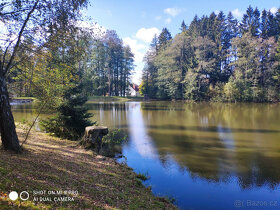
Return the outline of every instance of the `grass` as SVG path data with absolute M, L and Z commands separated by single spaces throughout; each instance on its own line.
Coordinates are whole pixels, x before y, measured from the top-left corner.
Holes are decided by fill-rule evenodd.
M 24 100 L 36 100 L 36 98 L 32 97 L 15 97 L 11 99 Z
M 22 154 L 15 154 L 1 149 L 0 154 L 0 209 L 93 209 L 156 209 L 175 209 L 177 208 L 166 199 L 157 197 L 152 194 L 150 189 L 145 187 L 139 179 L 140 177 L 124 164 L 120 164 L 112 159 L 96 155 L 77 146 L 77 142 L 68 141 L 49 136 L 43 133 L 32 131 L 29 139 Z M 70 195 L 75 201 L 61 202 L 36 201 L 40 196 L 32 193 L 41 190 L 63 190 L 61 191 L 70 190 L 78 191 L 78 195 Z M 6 196 L 1 196 L 1 194 L 9 193 L 11 191 L 28 191 L 30 195 L 29 201 L 22 201 L 18 200 L 14 201 L 9 200 Z M 24 129 L 17 129 L 19 138 L 22 141 L 24 137 Z M 43 195 L 43 197 L 48 197 L 55 199 L 56 195 Z
M 138 173 L 137 175 L 136 173 L 136 178 L 141 179 L 139 180 L 145 181 L 151 178 L 147 175 L 142 173 Z
M 141 101 L 145 98 L 141 97 L 135 97 L 129 96 L 125 97 L 115 96 L 91 96 L 88 98 L 88 102 L 94 101 L 93 102 L 99 101 L 106 102 L 117 101 L 121 102 L 130 101 Z

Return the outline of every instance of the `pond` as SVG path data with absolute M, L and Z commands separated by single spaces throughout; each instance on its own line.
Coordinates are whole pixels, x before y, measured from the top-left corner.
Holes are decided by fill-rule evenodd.
M 89 102 L 88 106 L 98 124 L 116 128 L 126 129 L 129 134 L 129 141 L 123 148 L 123 153 L 126 158 L 127 164 L 137 172 L 148 175 L 150 179 L 145 181 L 145 185 L 150 186 L 155 194 L 176 199 L 176 204 L 182 209 L 234 209 L 238 207 L 250 209 L 280 209 L 280 104 L 213 104 L 207 103 L 187 104 L 179 102 Z M 13 105 L 13 111 L 16 121 L 27 120 L 35 118 L 36 113 L 32 105 Z

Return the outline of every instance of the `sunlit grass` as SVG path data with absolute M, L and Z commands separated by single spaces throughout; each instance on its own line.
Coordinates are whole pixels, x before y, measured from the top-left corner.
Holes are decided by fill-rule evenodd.
M 149 189 L 143 186 L 135 173 L 125 165 L 118 163 L 112 159 L 108 158 L 101 158 L 90 151 L 86 151 L 82 148 L 78 147 L 76 142 L 58 139 L 39 132 L 32 131 L 22 154 L 16 154 L 2 150 L 0 154 L 0 192 L 8 193 L 13 190 L 18 192 L 27 191 L 30 193 L 30 200 L 22 202 L 18 200 L 14 202 L 8 199 L 0 199 L 0 209 L 42 209 L 55 208 L 78 209 L 90 208 L 115 209 L 126 209 L 145 208 L 149 209 L 170 208 L 175 208 L 171 203 L 154 196 Z M 53 202 L 33 201 L 34 197 L 32 190 L 77 190 L 79 193 L 73 202 Z M 24 138 L 24 130 L 17 129 L 21 142 Z

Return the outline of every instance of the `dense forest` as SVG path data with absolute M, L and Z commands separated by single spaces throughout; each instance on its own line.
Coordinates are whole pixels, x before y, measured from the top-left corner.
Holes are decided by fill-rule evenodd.
M 145 57 L 145 67 L 143 71 L 142 80 L 140 87 L 140 91 L 142 95 L 146 95 L 151 98 L 200 101 L 259 102 L 275 102 L 280 101 L 280 9 L 274 15 L 269 11 L 264 10 L 261 12 L 256 8 L 249 6 L 241 21 L 234 18 L 231 12 L 226 16 L 222 11 L 217 15 L 213 12 L 208 16 L 199 17 L 195 16 L 192 22 L 187 27 L 183 20 L 181 27 L 181 32 L 172 38 L 168 29 L 164 28 L 159 36 L 155 36 Z
M 16 65 L 11 71 L 9 78 L 9 89 L 12 95 L 21 97 L 26 96 L 30 96 L 40 97 L 42 92 L 52 89 L 51 94 L 66 86 L 68 86 L 74 81 L 83 83 L 83 93 L 88 96 L 94 95 L 125 96 L 128 94 L 128 87 L 130 83 L 130 77 L 134 68 L 134 56 L 129 46 L 125 46 L 115 31 L 109 30 L 104 32 L 100 29 L 79 27 L 79 22 L 71 28 L 68 34 L 62 31 L 58 31 L 54 32 L 43 46 L 36 45 L 33 40 L 27 40 L 23 43 L 26 47 L 22 47 L 20 52 L 21 60 L 20 65 Z M 38 86 L 41 89 L 38 96 Z M 62 38 L 60 33 L 64 33 Z M 53 27 L 51 30 L 55 30 Z

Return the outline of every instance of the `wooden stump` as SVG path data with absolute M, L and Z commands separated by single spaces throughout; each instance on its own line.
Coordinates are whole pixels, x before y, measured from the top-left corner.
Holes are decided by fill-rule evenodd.
M 101 126 L 90 126 L 85 128 L 85 135 L 83 141 L 85 141 L 81 144 L 86 145 L 90 145 L 87 147 L 92 147 L 96 149 L 98 153 L 100 151 L 102 143 L 102 140 L 103 136 L 107 135 L 109 131 L 108 128 L 109 127 Z

